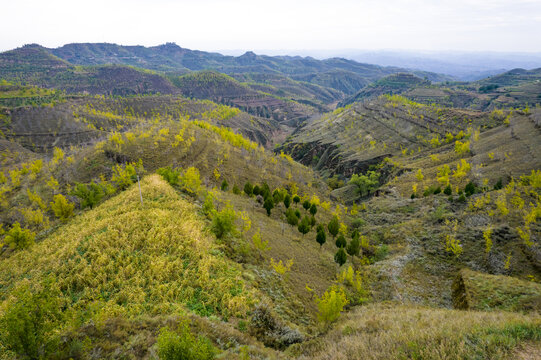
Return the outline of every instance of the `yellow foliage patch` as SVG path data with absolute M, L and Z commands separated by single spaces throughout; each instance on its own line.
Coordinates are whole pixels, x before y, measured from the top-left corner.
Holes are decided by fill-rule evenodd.
M 170 314 L 187 307 L 202 315 L 245 315 L 253 301 L 254 296 L 242 280 L 240 267 L 218 255 L 220 252 L 212 237 L 203 231 L 205 224 L 197 213 L 195 206 L 183 199 L 165 182 L 156 174 L 143 179 L 141 186 L 144 201 L 141 206 L 138 187 L 134 185 L 126 191 L 95 208 L 73 219 L 43 241 L 0 262 L 0 296 L 4 299 L 8 298 L 10 289 L 17 287 L 23 281 L 37 282 L 48 274 L 54 276 L 70 307 L 75 310 L 99 306 L 103 313 L 123 314 L 127 316 Z

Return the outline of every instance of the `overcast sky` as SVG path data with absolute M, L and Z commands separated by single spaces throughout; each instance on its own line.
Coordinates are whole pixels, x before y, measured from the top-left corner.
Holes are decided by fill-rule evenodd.
M 47 47 L 55 47 L 74 42 L 107 42 L 128 45 L 156 45 L 172 41 L 183 47 L 208 51 L 230 49 L 254 50 L 263 49 L 283 49 L 292 54 L 297 50 L 316 49 L 385 49 L 495 51 L 541 52 L 541 0 L 299 0 L 275 0 L 271 1 L 247 0 L 199 0 L 195 1 L 173 0 L 96 0 L 88 1 L 66 0 L 0 0 L 1 17 L 0 24 L 0 50 L 7 50 L 29 43 L 38 43 Z

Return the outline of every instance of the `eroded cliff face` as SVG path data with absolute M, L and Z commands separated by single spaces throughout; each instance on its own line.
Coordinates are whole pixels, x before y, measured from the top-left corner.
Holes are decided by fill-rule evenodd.
M 366 172 L 371 166 L 380 164 L 386 158 L 392 154 L 388 153 L 364 159 L 360 159 L 353 154 L 343 153 L 339 146 L 332 144 L 319 142 L 317 141 L 306 143 L 288 144 L 283 147 L 283 151 L 289 153 L 297 161 L 307 166 L 311 166 L 315 169 L 329 176 L 337 175 L 341 175 L 345 177 L 350 177 L 354 174 Z

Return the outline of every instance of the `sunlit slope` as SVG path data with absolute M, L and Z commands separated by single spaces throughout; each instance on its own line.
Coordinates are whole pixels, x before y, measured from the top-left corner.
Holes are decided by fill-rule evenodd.
M 412 184 L 419 181 L 415 178 L 414 171 L 422 170 L 426 180 L 433 179 L 432 184 L 437 184 L 436 179 L 441 168 L 446 165 L 454 170 L 463 158 L 471 165 L 471 169 L 466 178 L 479 184 L 485 183 L 492 186 L 501 178 L 505 183 L 513 177 L 529 174 L 531 170 L 541 169 L 541 129 L 536 123 L 537 111 L 530 114 L 519 112 L 510 114 L 505 124 L 480 132 L 478 136 L 461 139 L 460 143 L 469 143 L 469 149 L 461 153 L 457 153 L 456 140 L 433 148 L 429 148 L 418 154 L 405 155 L 401 154 L 397 155 L 396 160 L 404 167 L 413 171 L 403 175 L 393 184 L 407 196 Z M 455 181 L 455 185 L 465 185 Z
M 0 293 L 3 311 L 11 299 L 12 291 L 25 283 L 34 286 L 49 276 L 55 277 L 68 308 L 76 312 L 92 308 L 99 312 L 128 316 L 174 313 L 186 307 L 202 314 L 231 315 L 245 314 L 254 296 L 241 277 L 239 266 L 227 260 L 208 234 L 203 231 L 205 224 L 197 215 L 195 206 L 184 200 L 156 174 L 145 178 L 140 186 L 144 202 L 141 206 L 138 186 L 134 186 L 92 210 L 72 219 L 68 224 L 60 227 L 46 239 L 27 250 L 18 252 L 0 262 Z
M 384 158 L 405 152 L 410 153 L 432 148 L 434 141 L 443 142 L 448 133 L 454 136 L 461 132 L 466 132 L 468 128 L 490 128 L 502 122 L 483 113 L 418 104 L 399 96 L 383 96 L 366 103 L 358 102 L 344 108 L 340 108 L 329 114 L 308 123 L 289 138 L 284 145 L 285 151 L 290 153 L 294 158 L 302 163 L 331 174 L 336 173 L 348 176 L 352 174 L 367 170 L 369 166 L 381 162 Z
M 54 147 L 67 148 L 71 146 L 85 146 L 111 132 L 124 132 L 137 125 L 149 122 L 158 123 L 181 118 L 202 119 L 218 125 L 232 128 L 264 146 L 270 146 L 274 135 L 280 132 L 280 128 L 275 121 L 250 115 L 237 109 L 207 101 L 188 100 L 179 96 L 156 96 L 106 98 L 99 96 L 88 96 L 76 98 L 67 98 L 53 106 L 29 107 L 18 107 L 9 110 L 9 114 L 4 116 L 9 120 L 0 124 L 0 129 L 6 137 L 20 143 L 31 150 L 40 152 L 49 151 Z

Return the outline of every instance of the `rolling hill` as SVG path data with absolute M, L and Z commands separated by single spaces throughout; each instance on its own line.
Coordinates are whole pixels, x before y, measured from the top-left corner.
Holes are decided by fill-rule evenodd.
M 149 48 L 99 44 L 72 44 L 53 50 L 33 45 L 0 54 L 0 359 L 357 359 L 533 359 L 541 353 L 541 110 L 525 104 L 535 97 L 537 71 L 517 71 L 472 83 L 437 83 L 446 77 L 362 64 L 342 59 L 319 60 L 286 56 L 272 57 L 247 53 L 237 58 L 189 50 L 170 44 Z M 349 104 L 331 110 L 341 100 Z

